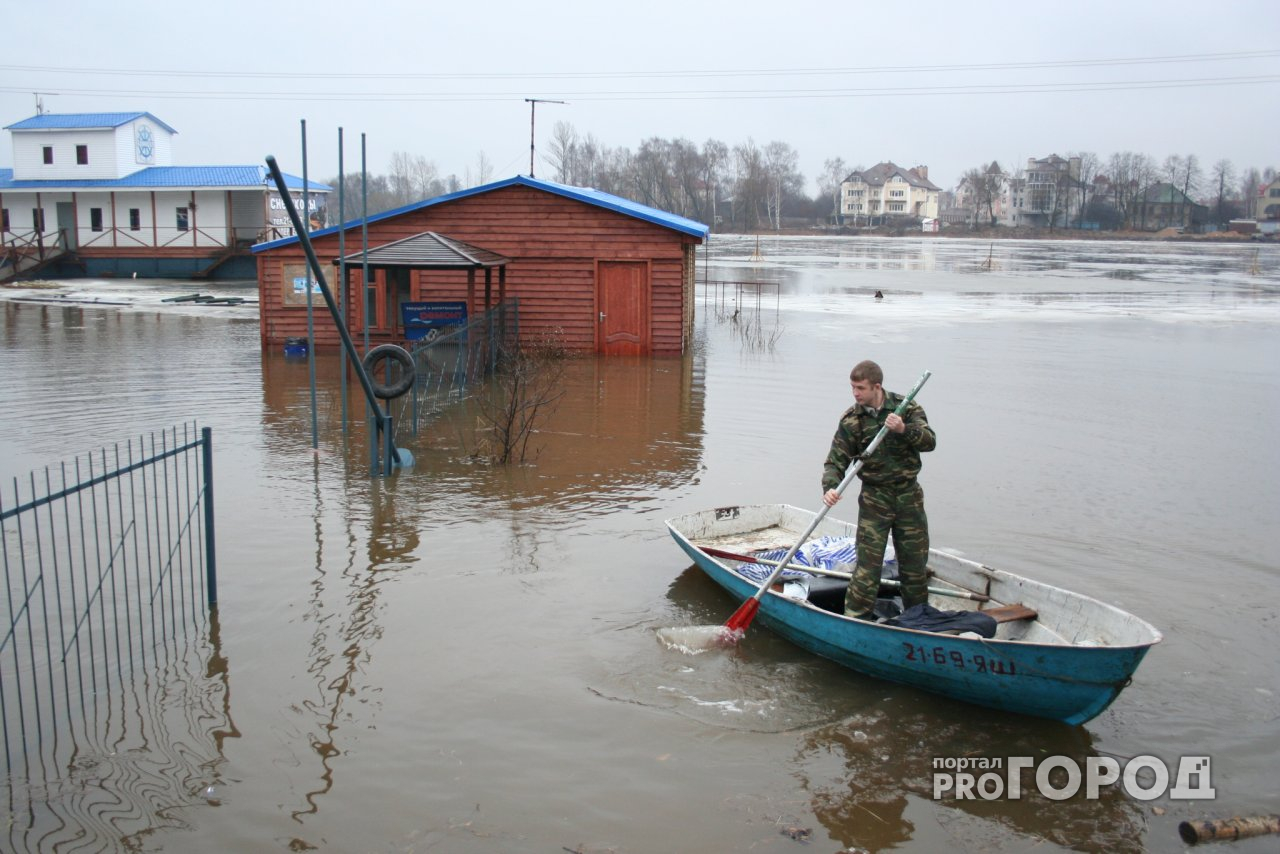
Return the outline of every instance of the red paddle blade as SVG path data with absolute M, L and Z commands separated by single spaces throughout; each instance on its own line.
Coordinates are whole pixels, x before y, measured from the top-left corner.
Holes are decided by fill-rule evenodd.
M 745 601 L 726 622 L 724 627 L 729 632 L 737 633 L 739 637 L 744 633 L 751 623 L 759 609 L 760 601 L 753 597 Z

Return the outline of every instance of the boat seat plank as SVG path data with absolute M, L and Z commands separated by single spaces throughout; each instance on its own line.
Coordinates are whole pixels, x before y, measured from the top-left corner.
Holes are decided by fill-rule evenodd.
M 1037 611 L 1020 604 L 1011 604 L 980 611 L 995 619 L 997 623 L 1012 622 L 1022 620 L 1035 620 L 1039 617 Z

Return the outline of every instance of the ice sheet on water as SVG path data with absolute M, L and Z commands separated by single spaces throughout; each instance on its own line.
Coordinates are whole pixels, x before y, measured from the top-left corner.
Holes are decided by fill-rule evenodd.
M 760 307 L 785 311 L 822 312 L 834 325 L 845 329 L 850 318 L 879 327 L 930 326 L 1008 320 L 1070 321 L 1134 317 L 1165 323 L 1280 322 L 1280 252 L 1273 246 L 1078 240 L 979 240 L 915 238 L 780 238 L 763 241 L 765 261 L 753 263 L 749 272 L 737 264 L 745 242 L 721 237 L 708 263 L 709 279 L 767 281 L 776 286 Z M 714 293 L 755 300 L 754 292 L 720 288 Z
M 228 318 L 243 320 L 257 317 L 259 296 L 256 282 L 252 280 L 199 281 L 184 279 L 153 279 L 137 278 L 102 279 L 84 278 L 9 283 L 0 289 L 0 300 L 69 305 L 88 308 L 96 306 L 125 311 L 141 311 Z M 190 297 L 198 294 L 220 298 L 237 298 L 245 301 L 234 305 L 210 305 L 188 301 L 172 302 L 173 298 Z M 318 310 L 324 310 L 324 300 L 317 300 Z

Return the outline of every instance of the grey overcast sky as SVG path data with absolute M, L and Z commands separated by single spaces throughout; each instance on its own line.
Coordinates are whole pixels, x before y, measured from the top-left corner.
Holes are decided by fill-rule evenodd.
M 1274 0 L 1191 3 L 1149 0 L 1076 0 L 1072 3 L 795 0 L 722 2 L 655 0 L 634 4 L 574 0 L 466 2 L 250 2 L 223 0 L 201 4 L 9 3 L 5 11 L 6 49 L 0 57 L 0 125 L 34 116 L 37 91 L 49 113 L 147 110 L 178 130 L 174 158 L 178 165 L 256 164 L 274 153 L 286 171 L 301 173 L 299 120 L 307 119 L 309 175 L 322 179 L 338 173 L 337 128 L 345 128 L 347 170 L 358 170 L 360 135 L 366 133 L 369 171 L 386 173 L 393 151 L 424 155 L 444 174 L 474 175 L 483 150 L 495 180 L 529 172 L 530 109 L 526 97 L 565 101 L 537 107 L 538 177 L 553 177 L 545 156 L 555 121 L 564 121 L 607 146 L 635 149 L 648 137 L 766 143 L 780 139 L 796 149 L 810 194 L 825 160 L 840 156 L 850 167 L 890 160 L 904 166 L 927 165 L 932 181 L 949 189 L 965 169 L 996 159 L 1007 168 L 1050 153 L 1138 151 L 1162 161 L 1168 154 L 1196 154 L 1206 172 L 1217 159 L 1230 159 L 1237 168 L 1280 166 L 1280 9 Z M 0 146 L 0 165 L 11 165 L 11 149 Z

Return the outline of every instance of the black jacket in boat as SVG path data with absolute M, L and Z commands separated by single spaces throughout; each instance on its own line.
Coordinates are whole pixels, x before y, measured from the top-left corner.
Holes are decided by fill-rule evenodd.
M 907 428 L 900 434 L 889 431 L 881 444 L 865 462 L 858 476 L 865 483 L 871 485 L 905 486 L 914 482 L 921 468 L 920 453 L 931 451 L 936 447 L 936 437 L 921 406 L 912 400 L 902 416 Z M 824 491 L 836 488 L 842 480 L 849 466 L 866 450 L 887 418 L 902 403 L 903 395 L 886 391 L 883 403 L 877 411 L 856 404 L 848 409 L 841 418 L 824 466 L 822 485 Z

